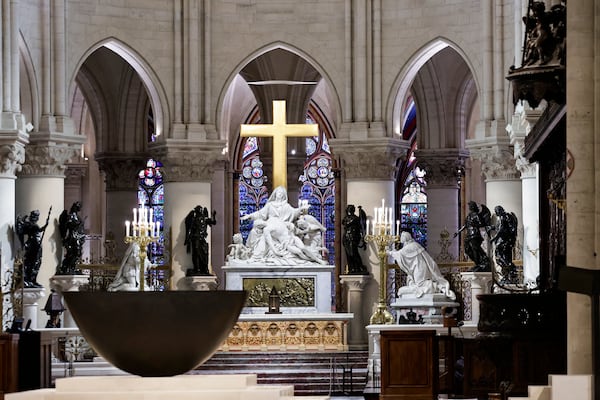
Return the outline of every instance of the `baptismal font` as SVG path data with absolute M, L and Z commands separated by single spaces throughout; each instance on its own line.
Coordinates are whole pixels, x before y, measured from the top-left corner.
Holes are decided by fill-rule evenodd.
M 394 324 L 394 318 L 387 308 L 387 248 L 394 243 L 399 242 L 400 238 L 399 233 L 399 220 L 394 227 L 392 208 L 386 208 L 384 199 L 383 198 L 381 207 L 375 208 L 372 224 L 368 219 L 366 229 L 367 233 L 363 239 L 367 242 L 374 242 L 377 248 L 377 252 L 380 268 L 380 276 L 379 301 L 376 310 L 370 318 L 370 324 Z M 368 228 L 371 224 L 371 229 Z
M 145 260 L 147 256 L 147 248 L 148 244 L 158 241 L 160 232 L 160 222 L 154 221 L 153 208 L 148 209 L 142 205 L 141 207 L 133 209 L 133 221 L 125 221 L 126 231 L 125 242 L 126 244 L 137 243 L 140 249 L 139 254 L 140 263 L 139 280 L 140 283 L 139 290 L 144 292 L 145 272 Z

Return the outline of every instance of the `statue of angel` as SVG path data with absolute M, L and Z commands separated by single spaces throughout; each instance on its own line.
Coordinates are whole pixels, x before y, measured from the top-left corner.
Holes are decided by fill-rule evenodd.
M 473 272 L 491 272 L 491 267 L 490 260 L 482 246 L 484 239 L 481 232 L 481 228 L 484 228 L 488 234 L 492 227 L 491 220 L 491 211 L 483 204 L 481 204 L 481 209 L 475 201 L 468 201 L 469 212 L 465 219 L 465 223 L 454 235 L 455 238 L 461 231 L 466 230 L 467 234 L 465 240 L 465 252 L 469 259 L 475 263 L 474 267 L 470 270 Z
M 349 204 L 346 208 L 346 214 L 342 220 L 342 224 L 344 231 L 342 241 L 346 256 L 347 262 L 347 272 L 350 274 L 368 274 L 368 271 L 362 261 L 359 249 L 365 249 L 366 245 L 364 238 L 366 231 L 366 222 L 367 218 L 365 213 L 361 206 L 358 206 L 359 211 L 359 215 L 355 215 L 355 205 Z

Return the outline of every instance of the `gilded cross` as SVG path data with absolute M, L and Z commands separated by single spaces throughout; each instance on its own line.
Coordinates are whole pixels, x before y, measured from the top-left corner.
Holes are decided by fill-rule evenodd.
M 273 124 L 241 124 L 240 136 L 245 137 L 273 137 L 273 188 L 280 186 L 287 188 L 287 137 L 299 137 L 318 136 L 318 124 L 286 124 L 286 101 L 273 101 Z

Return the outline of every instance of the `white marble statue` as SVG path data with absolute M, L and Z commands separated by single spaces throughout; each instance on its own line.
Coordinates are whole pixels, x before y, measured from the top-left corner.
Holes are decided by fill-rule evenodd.
M 134 242 L 127 249 L 123 258 L 119 269 L 112 283 L 107 288 L 108 291 L 135 291 L 139 290 L 140 260 L 140 248 L 138 243 Z M 146 270 L 152 265 L 146 256 L 144 260 Z
M 400 239 L 402 246 L 401 250 L 391 251 L 387 252 L 407 275 L 407 284 L 398 289 L 398 296 L 401 297 L 406 294 L 410 296 L 421 297 L 425 294 L 442 294 L 454 301 L 457 295 L 450 289 L 450 284 L 442 275 L 436 262 L 419 243 L 414 240 L 409 232 L 402 232 Z
M 288 203 L 287 190 L 283 187 L 276 187 L 264 207 L 257 211 L 243 216 L 242 220 L 253 219 L 253 226 L 245 243 L 245 251 L 239 252 L 235 249 L 244 249 L 234 235 L 234 243 L 227 258 L 227 264 L 231 265 L 250 264 L 284 265 L 319 264 L 326 264 L 322 254 L 327 250 L 323 247 L 322 235 L 325 229 L 315 218 L 307 214 L 308 205 L 296 208 Z

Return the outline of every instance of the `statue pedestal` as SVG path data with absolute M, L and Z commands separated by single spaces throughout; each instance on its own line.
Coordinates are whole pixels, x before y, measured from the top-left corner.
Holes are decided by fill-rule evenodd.
M 197 291 L 205 291 L 216 290 L 217 286 L 217 277 L 213 275 L 198 275 L 196 276 L 187 276 L 183 278 L 184 285 L 185 289 Z
M 405 324 L 416 323 L 422 317 L 423 324 L 442 324 L 443 320 L 442 307 L 458 307 L 459 303 L 453 301 L 443 294 L 425 294 L 420 297 L 404 294 L 389 306 L 396 311 L 396 324 Z M 408 314 L 411 310 L 415 313 L 416 321 Z
M 244 290 L 248 291 L 248 297 L 242 314 L 264 314 L 268 309 L 269 293 L 274 285 L 280 296 L 281 303 L 280 311 L 285 314 L 331 313 L 332 301 L 331 285 L 332 273 L 334 269 L 333 265 L 310 264 L 304 265 L 251 265 L 225 266 L 221 269 L 225 272 L 226 290 Z
M 479 321 L 480 310 L 479 301 L 476 295 L 483 294 L 487 294 L 491 293 L 491 288 L 493 281 L 492 272 L 462 272 L 461 275 L 463 282 L 468 283 L 464 291 L 464 303 L 468 305 L 469 301 L 471 305 L 470 322 L 476 326 Z M 467 310 L 465 310 L 464 320 L 469 321 Z
M 346 307 L 348 312 L 353 314 L 354 318 L 350 324 L 348 334 L 348 345 L 351 350 L 360 350 L 365 349 L 368 345 L 368 339 L 366 330 L 364 328 L 369 320 L 369 316 L 365 311 L 363 295 L 363 291 L 368 282 L 372 279 L 371 275 L 340 275 L 340 283 L 344 286 L 346 294 Z
M 35 330 L 40 327 L 38 324 L 38 312 L 39 306 L 38 301 L 45 296 L 45 289 L 42 287 L 38 288 L 23 288 L 23 312 L 24 324 L 26 325 L 28 320 L 31 320 L 31 328 Z
M 55 275 L 50 278 L 50 287 L 60 293 L 71 291 L 79 291 L 80 287 L 89 283 L 89 276 L 80 274 L 76 275 Z M 68 328 L 77 326 L 74 321 L 64 301 L 62 302 L 65 307 L 63 314 L 63 327 Z

